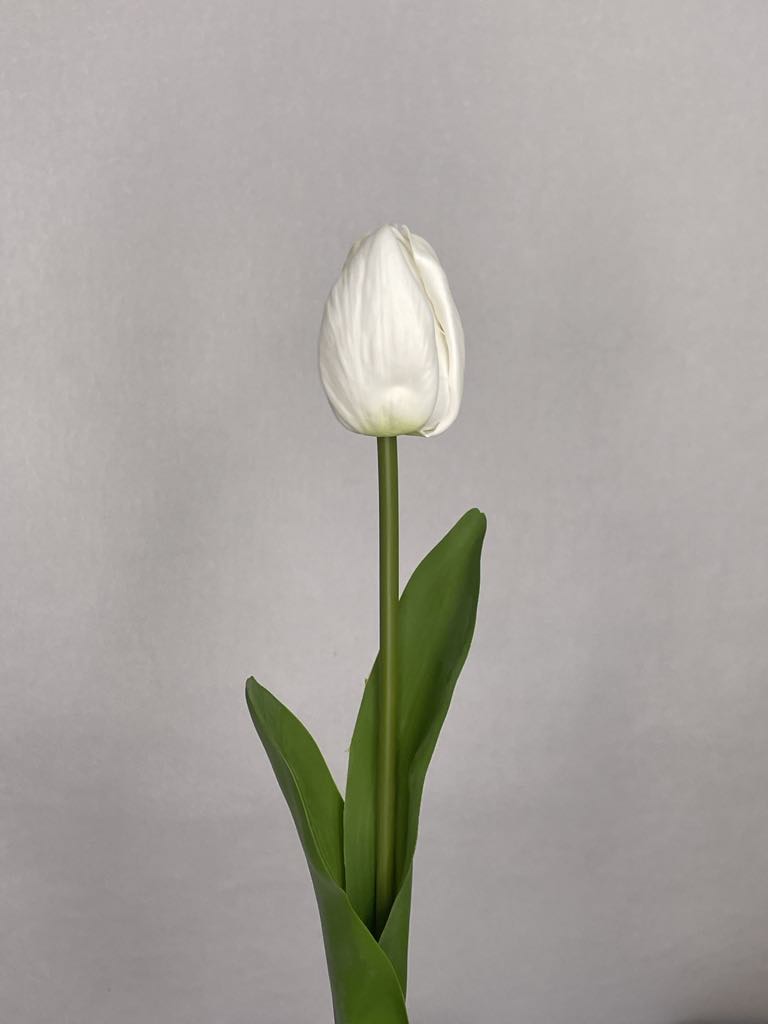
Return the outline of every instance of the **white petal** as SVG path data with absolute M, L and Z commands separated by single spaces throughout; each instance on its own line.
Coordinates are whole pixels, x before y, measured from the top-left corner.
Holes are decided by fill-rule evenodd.
M 436 344 L 438 353 L 439 375 L 438 396 L 431 415 L 418 432 L 424 436 L 433 436 L 442 432 L 456 420 L 462 398 L 465 356 L 464 333 L 460 317 L 451 293 L 446 275 L 433 248 L 421 237 L 412 233 L 404 226 L 401 230 L 411 249 L 416 268 L 434 310 Z
M 430 421 L 440 390 L 440 367 L 436 348 L 433 310 L 416 267 L 399 233 L 388 225 L 359 241 L 350 251 L 339 278 L 327 301 L 320 333 L 319 362 L 322 383 L 335 414 L 348 429 L 373 436 L 392 436 L 405 433 L 418 433 Z

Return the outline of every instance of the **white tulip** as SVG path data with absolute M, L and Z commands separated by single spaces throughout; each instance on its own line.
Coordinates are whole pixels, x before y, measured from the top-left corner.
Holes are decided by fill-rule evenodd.
M 383 437 L 404 434 L 431 436 L 443 432 L 457 417 L 462 395 L 464 366 L 464 337 L 461 322 L 443 270 L 431 245 L 404 226 L 387 225 L 355 242 L 326 303 L 319 339 L 319 366 L 322 383 L 334 413 L 347 429 L 362 434 Z

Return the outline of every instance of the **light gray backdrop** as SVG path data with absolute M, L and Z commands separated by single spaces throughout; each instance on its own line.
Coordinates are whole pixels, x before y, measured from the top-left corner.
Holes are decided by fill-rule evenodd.
M 768 4 L 759 2 L 297 2 L 293 0 L 2 2 L 2 582 L 0 1019 L 10 1024 L 321 1024 L 332 1019 L 318 923 L 300 846 L 244 706 L 243 681 L 251 671 L 305 718 L 341 783 L 359 692 L 376 647 L 375 444 L 337 426 L 316 380 L 315 341 L 322 305 L 351 241 L 384 221 L 404 222 L 434 243 L 449 273 L 469 339 L 465 399 L 457 425 L 437 440 L 402 442 L 403 576 L 466 508 L 477 503 L 490 517 L 478 631 L 428 782 L 416 871 L 411 1005 L 414 1024 L 669 1024 L 683 1017 L 768 1014 Z

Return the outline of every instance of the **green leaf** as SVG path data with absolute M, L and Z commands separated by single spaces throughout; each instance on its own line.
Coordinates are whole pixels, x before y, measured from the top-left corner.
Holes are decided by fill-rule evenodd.
M 355 912 L 344 890 L 343 843 L 343 801 L 315 742 L 299 720 L 252 677 L 246 684 L 246 697 L 252 718 L 292 814 L 307 860 L 320 913 L 332 992 L 336 1024 L 408 1024 L 403 992 L 392 963 Z
M 280 786 L 288 803 L 309 864 L 328 875 L 339 887 L 344 888 L 343 846 L 343 801 L 316 743 L 301 722 L 267 690 L 251 678 L 246 682 L 246 698 L 254 724 L 271 762 Z
M 398 785 L 396 883 L 397 895 L 379 942 L 393 964 L 405 992 L 412 867 L 424 780 L 458 677 L 469 650 L 474 629 L 480 581 L 480 556 L 486 528 L 486 517 L 476 509 L 468 511 L 415 570 L 400 599 L 400 677 L 397 781 Z M 350 749 L 344 820 L 344 856 L 347 893 L 354 909 L 370 931 L 374 931 L 376 745 L 376 691 L 378 675 L 378 660 L 367 682 Z

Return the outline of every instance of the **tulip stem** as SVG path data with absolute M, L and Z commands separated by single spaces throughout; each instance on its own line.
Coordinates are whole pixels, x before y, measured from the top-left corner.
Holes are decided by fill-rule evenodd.
M 393 902 L 395 881 L 397 730 L 397 709 L 399 663 L 398 640 L 399 554 L 397 437 L 379 437 L 377 441 L 378 454 L 380 569 L 380 643 L 378 689 L 376 820 L 376 870 L 375 879 L 376 927 L 379 935 L 384 928 Z

